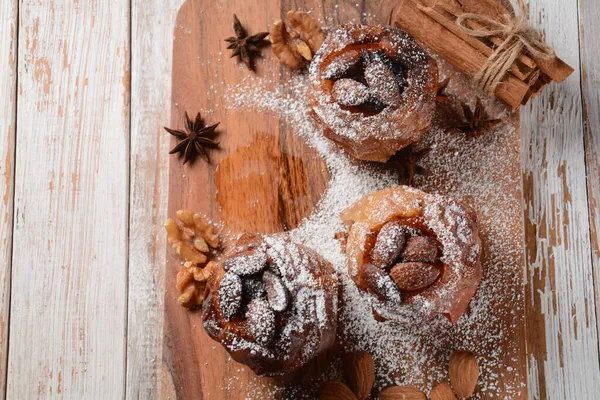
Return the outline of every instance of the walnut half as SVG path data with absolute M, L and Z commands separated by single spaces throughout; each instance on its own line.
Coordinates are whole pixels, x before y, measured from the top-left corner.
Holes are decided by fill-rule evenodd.
M 199 264 L 205 263 L 208 260 L 206 254 L 210 252 L 210 248 L 217 248 L 219 244 L 218 236 L 214 232 L 214 227 L 204 220 L 201 215 L 188 210 L 179 210 L 176 214 L 178 222 L 170 218 L 166 221 L 165 226 L 168 241 L 176 251 L 184 260 Z
M 201 305 L 206 296 L 206 282 L 215 270 L 217 266 L 216 262 L 211 261 L 203 267 L 203 268 L 191 262 L 186 262 L 177 274 L 176 281 L 176 286 L 181 294 L 178 298 L 178 302 L 183 306 L 187 308 L 191 308 Z
M 185 262 L 183 266 L 178 272 L 176 278 L 176 288 L 181 294 L 177 301 L 183 306 L 189 308 L 201 305 L 206 295 L 206 282 L 218 265 L 213 260 L 204 265 L 208 260 L 210 249 L 216 249 L 219 245 L 219 238 L 214 232 L 214 227 L 205 220 L 201 215 L 188 210 L 178 210 L 176 214 L 176 219 L 168 219 L 165 224 L 168 241 L 180 256 L 184 258 Z
M 303 67 L 312 59 L 314 55 L 321 46 L 325 38 L 325 34 L 318 23 L 308 13 L 301 11 L 291 10 L 287 13 L 285 21 L 279 20 L 274 23 L 270 29 L 269 36 L 274 54 L 279 58 L 280 62 L 292 69 L 298 69 Z

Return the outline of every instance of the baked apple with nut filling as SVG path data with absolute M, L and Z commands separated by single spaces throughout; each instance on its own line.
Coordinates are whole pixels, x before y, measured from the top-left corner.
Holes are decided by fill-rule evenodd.
M 208 295 L 203 305 L 203 327 L 213 339 L 222 344 L 235 360 L 249 366 L 259 375 L 271 376 L 289 373 L 299 368 L 334 343 L 337 326 L 338 286 L 337 276 L 331 264 L 310 249 L 294 242 L 283 235 L 245 235 L 240 238 L 232 251 L 226 256 L 208 281 Z
M 323 126 L 325 136 L 339 144 L 354 157 L 365 160 L 384 162 L 399 150 L 421 139 L 429 129 L 434 110 L 437 85 L 437 64 L 406 32 L 389 27 L 348 24 L 337 28 L 330 33 L 314 58 L 309 68 L 309 82 L 308 99 L 313 115 Z
M 360 200 L 342 213 L 341 218 L 349 228 L 346 249 L 349 275 L 360 290 L 369 294 L 375 315 L 382 319 L 393 319 L 418 315 L 429 317 L 442 313 L 453 323 L 465 312 L 482 278 L 481 258 L 482 248 L 475 213 L 467 206 L 449 197 L 431 194 L 405 186 L 399 186 L 376 192 Z

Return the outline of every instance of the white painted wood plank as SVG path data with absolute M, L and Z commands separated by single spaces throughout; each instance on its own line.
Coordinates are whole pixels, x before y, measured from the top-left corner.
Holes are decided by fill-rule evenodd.
M 600 302 L 598 285 L 600 281 L 600 50 L 600 2 L 579 0 L 580 29 L 580 40 L 582 83 L 582 89 L 584 105 L 584 117 L 586 166 L 590 215 L 592 254 L 592 260 L 596 274 L 596 316 L 600 315 Z M 600 321 L 598 322 L 600 331 Z
M 163 328 L 165 259 L 166 241 L 162 225 L 167 216 L 168 184 L 168 166 L 169 136 L 162 127 L 169 124 L 170 117 L 173 29 L 177 12 L 183 0 L 154 0 L 149 2 L 135 0 L 132 4 L 132 48 L 131 125 L 131 162 L 129 276 L 128 331 L 127 350 L 127 399 L 146 399 L 157 398 L 160 392 Z
M 129 0 L 36 1 L 23 0 L 20 7 L 17 131 L 15 183 L 15 216 L 7 399 L 61 398 L 82 399 L 118 399 L 124 397 L 127 263 L 129 100 Z
M 528 307 L 537 309 L 543 314 L 542 329 L 530 336 L 529 375 L 530 398 L 567 399 L 596 399 L 600 390 L 600 377 L 592 263 L 590 257 L 590 234 L 588 216 L 583 139 L 583 113 L 580 86 L 580 74 L 577 70 L 566 82 L 549 87 L 538 99 L 522 110 L 522 131 L 524 148 L 525 214 L 526 231 L 529 235 L 527 245 L 528 283 Z M 547 40 L 567 63 L 575 67 L 579 65 L 578 21 L 577 3 L 558 0 L 536 0 L 530 2 L 530 13 L 533 24 L 544 29 Z M 530 317 L 528 331 L 531 335 L 537 321 Z
M 14 153 L 16 114 L 16 66 L 17 62 L 18 8 L 17 0 L 5 0 L 0 3 L 0 175 L 3 179 L 0 188 L 0 327 L 0 400 L 5 397 L 8 338 L 10 283 L 12 240 L 14 169 Z

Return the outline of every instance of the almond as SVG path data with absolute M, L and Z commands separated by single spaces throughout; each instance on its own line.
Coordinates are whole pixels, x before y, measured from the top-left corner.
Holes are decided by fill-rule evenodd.
M 241 279 L 238 275 L 228 272 L 222 278 L 218 289 L 219 305 L 224 318 L 229 321 L 237 314 L 240 309 L 242 301 L 243 287 Z
M 458 396 L 462 398 L 466 398 L 470 396 L 474 393 L 480 373 L 478 364 L 474 354 L 469 351 L 464 351 L 456 351 L 451 355 L 449 365 L 449 373 L 451 385 Z
M 349 388 L 340 381 L 325 381 L 321 386 L 318 396 L 319 400 L 357 400 L 355 396 Z
M 267 254 L 258 250 L 249 250 L 244 252 L 241 252 L 227 259 L 223 265 L 224 270 L 242 276 L 247 276 L 259 273 L 267 266 Z
M 415 236 L 408 240 L 402 254 L 403 261 L 408 262 L 418 262 L 433 263 L 437 260 L 438 251 L 437 242 L 434 238 L 426 236 Z
M 371 263 L 367 263 L 363 265 L 362 278 L 368 287 L 370 293 L 377 297 L 380 301 L 385 302 L 392 306 L 400 305 L 402 302 L 402 296 L 397 286 L 389 275 L 382 269 Z
M 373 357 L 367 352 L 360 351 L 358 352 L 351 352 L 344 355 L 344 370 L 346 379 L 349 383 L 349 386 L 356 395 L 359 400 L 367 399 L 373 386 L 375 377 Z
M 378 264 L 388 267 L 394 264 L 401 254 L 406 242 L 407 228 L 397 221 L 392 221 L 383 225 L 378 234 L 372 251 L 371 252 L 371 258 Z
M 273 273 L 266 270 L 263 275 L 262 279 L 264 283 L 266 290 L 268 300 L 271 307 L 274 311 L 284 311 L 288 307 L 289 301 L 289 293 L 280 277 Z
M 248 329 L 251 335 L 254 337 L 255 341 L 265 346 L 271 343 L 275 335 L 275 312 L 270 308 L 269 304 L 266 300 L 254 299 L 248 305 L 246 316 Z
M 456 400 L 456 397 L 453 392 L 449 384 L 444 382 L 437 385 L 431 390 L 430 396 L 430 400 Z
M 426 395 L 421 391 L 411 386 L 390 386 L 378 394 L 379 400 L 427 400 Z
M 334 82 L 332 93 L 334 100 L 339 104 L 345 106 L 358 106 L 368 101 L 370 97 L 369 88 L 360 82 L 347 78 L 343 78 Z
M 398 81 L 394 72 L 390 67 L 387 57 L 378 53 L 373 53 L 364 71 L 364 77 L 371 90 L 380 101 L 387 105 L 393 105 L 398 103 L 401 98 L 401 94 Z
M 393 267 L 390 273 L 391 278 L 395 282 L 397 287 L 402 291 L 412 291 L 426 288 L 427 287 L 434 283 L 440 274 L 440 270 L 434 266 L 430 264 L 419 262 L 407 262 L 397 264 Z

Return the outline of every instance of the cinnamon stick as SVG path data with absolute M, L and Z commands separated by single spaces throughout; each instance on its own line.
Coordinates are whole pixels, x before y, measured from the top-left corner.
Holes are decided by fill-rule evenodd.
M 514 11 L 511 5 L 505 1 L 491 0 L 460 0 L 460 5 L 454 0 L 424 0 L 427 2 L 435 1 L 436 3 L 445 4 L 455 9 L 458 6 L 459 11 L 480 14 L 487 15 L 497 20 L 501 20 L 502 16 L 506 14 L 514 15 Z M 575 70 L 558 57 L 548 60 L 538 59 L 535 57 L 530 57 L 540 70 L 558 84 L 564 80 Z
M 453 17 L 451 22 L 454 22 L 459 15 L 465 12 L 475 12 L 473 11 L 467 11 L 472 8 L 467 7 L 451 6 L 448 0 L 433 3 L 433 9 L 440 8 Z M 537 66 L 534 60 L 524 54 L 519 57 L 519 61 L 526 66 L 530 68 L 536 68 Z M 490 40 L 494 45 L 498 46 L 503 43 L 503 39 L 496 37 L 491 37 Z M 469 24 L 471 29 L 480 29 L 484 26 L 472 20 Z M 502 18 L 495 15 L 497 14 L 488 12 L 484 13 L 493 18 Z M 420 0 L 424 3 L 427 3 L 427 0 Z M 483 43 L 475 38 L 471 38 L 478 41 L 483 44 Z M 479 7 L 471 7 L 475 9 L 479 9 Z M 512 12 L 507 11 L 505 12 L 511 14 Z M 468 5 L 473 3 L 465 3 Z
M 482 53 L 484 56 L 488 57 L 493 54 L 493 49 L 492 49 L 479 40 L 467 34 L 456 25 L 452 20 L 441 14 L 434 8 L 424 7 L 417 4 L 417 7 L 426 14 L 449 30 L 457 36 Z M 530 68 L 528 72 L 524 73 L 515 65 L 513 65 L 510 72 L 517 78 L 525 82 L 529 81 L 531 76 L 536 70 Z
M 456 18 L 463 13 L 472 13 L 482 15 L 500 21 L 505 21 L 506 14 L 514 16 L 514 11 L 508 0 L 446 0 L 401 0 L 394 19 L 395 25 L 405 30 L 425 46 L 436 52 L 460 70 L 474 77 L 481 70 L 496 47 L 503 43 L 504 39 L 500 37 L 475 38 L 456 25 Z M 551 81 L 563 82 L 574 70 L 558 57 L 547 60 L 537 58 L 529 54 L 520 54 L 494 92 L 496 96 L 515 109 L 537 95 Z M 480 23 L 472 20 L 467 22 L 472 29 L 479 30 L 485 27 Z
M 552 80 L 547 79 L 547 75 L 545 75 L 536 80 L 535 82 L 530 88 L 528 92 L 524 98 L 522 104 L 525 104 L 530 100 L 536 97 L 551 81 Z
M 470 45 L 447 28 L 440 24 L 422 11 L 413 0 L 401 0 L 394 21 L 395 25 L 400 27 L 406 31 L 425 46 L 439 54 L 460 70 L 472 76 L 476 75 L 488 59 L 485 55 Z M 495 95 L 513 109 L 518 109 L 529 90 L 529 85 L 508 73 L 495 91 Z

